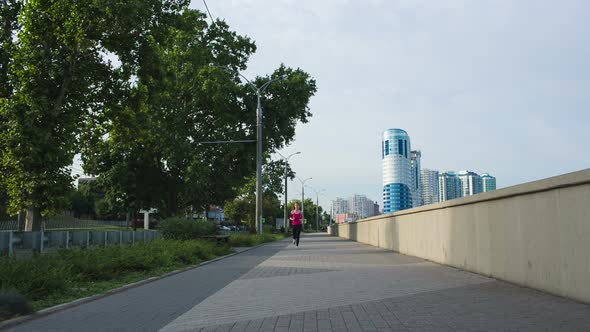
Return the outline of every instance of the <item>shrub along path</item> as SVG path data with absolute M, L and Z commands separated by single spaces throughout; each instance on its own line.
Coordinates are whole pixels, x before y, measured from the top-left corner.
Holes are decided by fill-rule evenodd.
M 181 315 L 206 298 L 215 293 L 288 245 L 288 241 L 280 241 L 263 246 L 181 273 L 152 282 L 81 305 L 74 307 L 9 328 L 8 331 L 157 331 L 175 318 Z
M 161 239 L 144 243 L 137 243 L 127 246 L 115 246 L 61 250 L 43 255 L 36 255 L 30 258 L 0 257 L 0 293 L 16 292 L 25 296 L 32 301 L 33 309 L 40 309 L 67 302 L 80 298 L 102 293 L 121 286 L 213 259 L 231 253 L 231 248 L 224 246 L 216 246 L 213 242 L 202 240 L 192 241 L 170 240 Z M 0 314 L 0 319 L 5 319 L 7 315 Z

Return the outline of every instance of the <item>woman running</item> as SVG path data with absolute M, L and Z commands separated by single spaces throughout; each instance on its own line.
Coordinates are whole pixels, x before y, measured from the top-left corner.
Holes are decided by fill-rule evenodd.
M 293 231 L 293 244 L 295 244 L 298 248 L 300 238 L 300 234 L 302 230 L 302 213 L 297 202 L 296 204 L 295 202 L 293 210 L 291 212 L 291 216 L 290 220 L 292 221 Z

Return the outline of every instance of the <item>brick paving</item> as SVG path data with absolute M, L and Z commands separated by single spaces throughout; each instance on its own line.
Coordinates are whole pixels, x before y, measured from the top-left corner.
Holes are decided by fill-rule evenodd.
M 305 235 L 299 248 L 289 245 L 164 327 L 161 332 L 194 331 L 454 331 L 590 331 L 590 306 L 486 277 L 384 250 L 319 234 Z
M 166 332 L 189 331 L 464 331 L 590 331 L 590 306 L 530 289 L 388 251 L 320 234 L 305 234 L 298 248 L 285 241 L 274 243 L 183 273 L 14 327 L 9 331 L 159 331 Z

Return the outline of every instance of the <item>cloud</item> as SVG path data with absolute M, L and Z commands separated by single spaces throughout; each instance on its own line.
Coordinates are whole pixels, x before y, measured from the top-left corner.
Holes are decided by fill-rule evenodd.
M 251 60 L 247 76 L 269 73 L 281 63 L 307 70 L 318 80 L 319 92 L 310 105 L 314 116 L 309 124 L 298 126 L 296 141 L 287 151 L 303 151 L 302 155 L 292 159 L 295 170 L 304 177 L 313 176 L 315 187 L 327 189 L 330 198 L 360 193 L 380 202 L 381 192 L 380 138 L 382 130 L 395 127 L 407 129 L 414 147 L 422 149 L 423 167 L 438 169 L 467 169 L 497 175 L 499 186 L 506 186 L 586 168 L 590 165 L 590 155 L 585 153 L 590 137 L 589 125 L 590 47 L 590 3 L 582 0 L 553 1 L 545 0 L 495 1 L 410 0 L 384 1 L 241 0 L 209 3 L 213 14 L 223 18 L 236 30 L 257 40 L 258 50 Z M 202 3 L 194 0 L 193 6 L 199 9 Z

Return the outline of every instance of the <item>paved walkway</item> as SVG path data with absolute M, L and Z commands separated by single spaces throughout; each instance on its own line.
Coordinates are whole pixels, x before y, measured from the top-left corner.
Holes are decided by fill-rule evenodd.
M 285 241 L 268 245 L 153 283 L 16 327 L 14 331 L 56 330 L 117 331 L 418 331 L 590 331 L 590 306 L 411 257 L 320 234 L 305 234 L 298 248 Z M 142 310 L 128 311 L 137 305 Z M 176 297 L 182 305 L 176 305 Z

